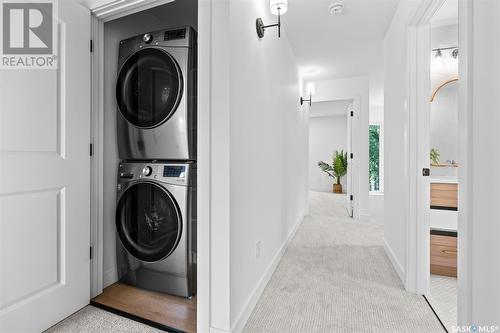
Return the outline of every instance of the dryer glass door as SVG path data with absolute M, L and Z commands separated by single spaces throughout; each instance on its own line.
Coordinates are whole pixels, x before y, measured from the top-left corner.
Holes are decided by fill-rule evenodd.
M 129 253 L 140 260 L 147 262 L 155 262 L 163 259 L 170 255 L 175 249 L 179 241 L 182 230 L 182 223 L 178 208 L 170 193 L 160 186 L 147 182 L 143 182 L 133 185 L 124 192 L 118 203 L 116 215 L 116 226 L 118 235 L 123 245 Z
M 155 48 L 147 48 L 139 51 L 130 56 L 122 67 L 117 81 L 116 92 L 117 101 L 120 112 L 128 122 L 135 126 L 143 128 L 152 128 L 161 124 L 173 115 L 177 108 L 182 95 L 183 83 L 182 75 L 179 67 L 175 60 L 165 51 Z

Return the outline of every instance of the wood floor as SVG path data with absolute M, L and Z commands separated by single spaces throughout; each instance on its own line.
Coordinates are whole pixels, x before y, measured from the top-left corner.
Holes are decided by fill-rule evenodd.
M 118 282 L 104 289 L 103 293 L 92 299 L 92 304 L 99 306 L 100 305 L 108 308 L 112 308 L 122 312 L 178 330 L 190 333 L 196 331 L 196 297 L 189 299 L 141 289 L 125 284 Z

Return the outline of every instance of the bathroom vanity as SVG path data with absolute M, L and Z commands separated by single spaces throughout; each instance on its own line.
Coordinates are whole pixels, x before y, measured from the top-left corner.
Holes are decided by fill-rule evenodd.
M 457 273 L 457 233 L 458 211 L 458 178 L 451 176 L 431 177 L 431 190 L 430 230 L 431 246 L 430 253 L 431 265 L 430 269 L 432 274 L 451 276 L 456 277 Z

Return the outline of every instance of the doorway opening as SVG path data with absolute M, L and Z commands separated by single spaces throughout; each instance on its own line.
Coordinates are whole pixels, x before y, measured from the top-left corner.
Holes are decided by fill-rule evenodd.
M 197 266 L 196 174 L 196 155 L 191 153 L 191 143 L 196 144 L 196 134 L 190 135 L 190 128 L 196 128 L 196 118 L 188 115 L 196 100 L 196 35 L 198 23 L 198 0 L 172 2 L 158 1 L 156 7 L 149 4 L 132 12 L 121 12 L 106 16 L 96 9 L 93 21 L 94 56 L 93 61 L 93 139 L 96 144 L 96 156 L 93 168 L 93 207 L 92 242 L 95 253 L 92 268 L 91 304 L 95 306 L 165 330 L 181 330 L 187 332 L 197 332 Z M 168 145 L 176 138 L 166 139 L 159 131 L 172 132 L 168 127 L 174 122 L 186 124 L 188 152 L 173 149 L 178 156 L 164 155 L 161 150 L 172 152 Z M 155 131 L 149 139 L 147 131 Z M 157 141 L 166 142 L 159 146 Z
M 458 63 L 459 59 L 458 36 L 458 1 L 452 0 L 446 0 L 431 20 L 431 56 L 430 76 L 431 80 L 430 115 L 429 123 L 430 129 L 430 204 L 429 221 L 430 243 L 430 279 L 428 300 L 445 327 L 450 333 L 453 326 L 457 326 L 457 272 L 458 208 L 458 189 L 459 185 L 458 172 L 460 165 L 458 158 L 459 147 L 458 114 Z
M 409 153 L 408 166 L 410 195 L 408 218 L 409 224 L 407 241 L 409 245 L 406 286 L 408 290 L 423 295 L 446 330 L 452 331 L 452 327 L 457 325 L 457 266 L 459 254 L 457 250 L 458 228 L 458 191 L 460 184 L 458 173 L 460 165 L 458 158 L 460 136 L 458 132 L 458 69 L 460 61 L 458 39 L 458 0 L 435 0 L 426 4 L 413 20 L 409 28 L 409 69 L 410 73 L 409 120 Z
M 352 144 L 352 123 L 353 99 L 347 99 L 343 100 L 338 100 L 315 102 L 311 105 L 309 112 L 309 187 L 310 191 L 329 192 L 333 195 L 344 197 L 343 201 L 346 202 L 346 208 L 348 216 L 353 217 L 352 188 L 353 179 L 352 156 L 354 156 Z

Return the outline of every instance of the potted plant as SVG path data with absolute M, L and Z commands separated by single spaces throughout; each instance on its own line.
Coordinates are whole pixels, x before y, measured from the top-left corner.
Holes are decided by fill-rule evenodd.
M 438 149 L 434 148 L 432 148 L 430 152 L 430 156 L 431 164 L 432 165 L 436 166 L 440 164 L 440 153 Z
M 342 193 L 341 178 L 347 174 L 347 164 L 348 166 L 347 152 L 342 151 L 335 151 L 333 156 L 331 165 L 322 161 L 318 162 L 320 169 L 331 177 L 337 180 L 333 185 L 333 193 Z

